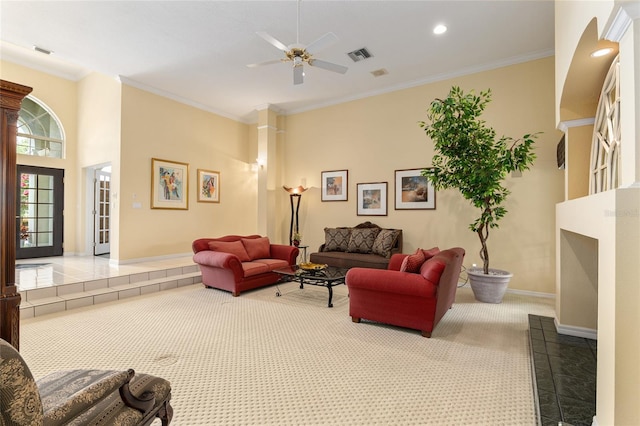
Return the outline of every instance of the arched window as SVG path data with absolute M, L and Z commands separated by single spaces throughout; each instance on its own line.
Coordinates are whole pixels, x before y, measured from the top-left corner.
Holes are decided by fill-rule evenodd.
M 64 152 L 64 132 L 59 120 L 49 108 L 38 100 L 28 95 L 22 102 L 22 106 L 19 113 L 17 131 L 17 154 L 37 156 L 43 156 L 55 158 L 63 158 Z

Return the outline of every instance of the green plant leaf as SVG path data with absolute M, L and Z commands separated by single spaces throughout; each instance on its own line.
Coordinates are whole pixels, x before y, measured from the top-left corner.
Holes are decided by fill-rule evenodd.
M 452 86 L 446 99 L 433 99 L 428 109 L 426 121 L 420 121 L 419 125 L 433 143 L 435 152 L 431 167 L 421 172 L 430 181 L 436 190 L 457 189 L 472 205 L 480 210 L 480 215 L 469 225 L 470 229 L 478 234 L 482 246 L 481 255 L 486 273 L 489 268 L 487 242 L 490 228 L 498 228 L 498 223 L 508 211 L 502 206 L 510 192 L 502 185 L 509 172 L 528 170 L 533 164 L 536 157 L 533 151 L 535 140 L 540 133 L 528 133 L 519 139 L 503 136 L 498 138 L 494 129 L 490 127 L 480 118 L 491 98 L 492 94 L 490 88 L 477 94 L 473 90 L 465 94 L 459 86 Z

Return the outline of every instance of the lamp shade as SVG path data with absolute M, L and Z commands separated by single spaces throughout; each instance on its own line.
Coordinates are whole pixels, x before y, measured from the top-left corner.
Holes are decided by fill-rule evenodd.
M 283 185 L 283 188 L 290 194 L 301 194 L 309 188 L 304 188 L 304 187 L 300 185 L 301 186 L 291 188 Z

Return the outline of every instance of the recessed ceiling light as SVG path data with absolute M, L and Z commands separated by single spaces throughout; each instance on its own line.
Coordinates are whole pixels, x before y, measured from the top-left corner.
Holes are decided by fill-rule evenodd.
M 371 73 L 374 77 L 378 77 L 389 74 L 388 73 L 388 71 L 386 69 L 382 68 L 377 70 L 371 71 Z
M 434 34 L 439 35 L 444 33 L 447 31 L 447 27 L 445 25 L 441 24 L 440 24 L 435 27 L 434 26 L 433 32 Z
M 592 52 L 590 56 L 595 58 L 596 57 L 601 57 L 606 55 L 612 52 L 613 50 L 613 48 L 602 48 L 604 49 L 599 49 L 593 52 Z

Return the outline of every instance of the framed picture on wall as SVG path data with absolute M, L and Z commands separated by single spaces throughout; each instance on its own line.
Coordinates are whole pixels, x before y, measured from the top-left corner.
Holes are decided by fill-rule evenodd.
M 152 158 L 151 202 L 151 209 L 188 209 L 188 187 L 189 165 L 184 163 Z
M 203 202 L 220 203 L 220 172 L 201 169 L 197 169 L 198 183 L 198 195 L 197 202 Z
M 387 182 L 380 182 L 378 183 L 361 183 L 357 184 L 357 216 L 363 216 L 371 215 L 374 216 L 387 216 Z
M 395 170 L 395 210 L 406 209 L 436 209 L 435 190 L 430 181 L 420 173 L 424 169 L 409 169 L 405 170 Z
M 348 170 L 339 170 L 337 171 L 325 171 L 321 172 L 321 201 L 348 201 Z

